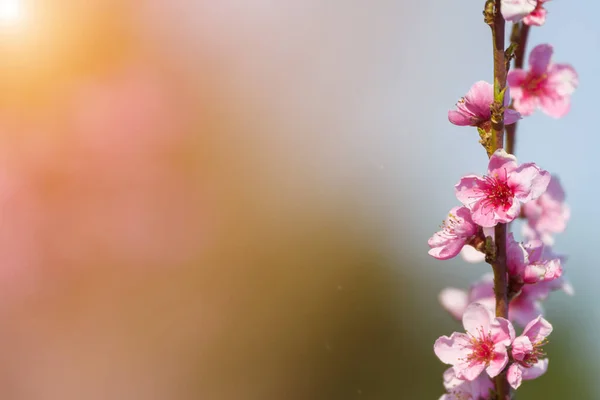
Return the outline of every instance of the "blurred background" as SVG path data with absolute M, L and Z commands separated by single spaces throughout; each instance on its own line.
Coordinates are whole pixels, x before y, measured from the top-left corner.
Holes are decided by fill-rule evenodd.
M 444 263 L 427 256 L 427 240 L 457 201 L 452 187 L 465 173 L 483 173 L 488 162 L 474 129 L 450 126 L 446 113 L 476 80 L 492 80 L 491 37 L 481 18 L 483 3 L 333 0 L 87 0 L 0 0 L 0 398 L 10 400 L 178 400 L 437 399 L 443 392 L 441 375 L 445 368 L 433 354 L 434 339 L 462 328 L 438 305 L 437 294 L 446 286 L 464 287 L 490 269 L 486 264 L 468 265 L 459 258 Z M 568 117 L 554 121 L 539 112 L 519 124 L 516 155 L 559 175 L 572 210 L 570 226 L 558 239 L 555 250 L 570 255 L 566 270 L 577 295 L 553 294 L 546 307 L 555 329 L 546 348 L 551 360 L 547 375 L 520 388 L 519 399 L 600 399 L 597 292 L 600 274 L 596 264 L 598 214 L 596 94 L 600 91 L 598 5 L 582 1 L 551 1 L 546 26 L 532 30 L 529 47 L 546 42 L 554 44 L 556 61 L 572 63 L 579 72 L 581 82 Z

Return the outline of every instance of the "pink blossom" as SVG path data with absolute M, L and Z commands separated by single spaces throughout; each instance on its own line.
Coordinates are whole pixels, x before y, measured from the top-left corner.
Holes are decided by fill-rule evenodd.
M 575 291 L 571 283 L 565 276 L 566 275 L 562 275 L 556 279 L 543 281 L 533 286 L 533 287 L 537 288 L 538 297 L 541 299 L 545 299 L 551 292 L 560 290 L 570 296 L 574 296 Z
M 559 278 L 562 274 L 562 265 L 559 258 L 551 259 L 547 259 L 544 255 L 544 246 L 542 242 L 538 240 L 533 240 L 524 245 L 515 241 L 512 232 L 507 237 L 507 267 L 511 282 L 523 284 L 534 284 L 540 282 L 553 280 Z
M 570 283 L 562 276 L 554 280 L 541 282 L 535 284 L 525 285 L 517 296 L 510 302 L 509 309 L 509 320 L 514 323 L 520 326 L 524 326 L 530 321 L 538 316 L 544 314 L 542 303 L 552 291 L 561 290 L 570 295 L 573 295 L 573 289 Z M 495 300 L 493 288 L 493 274 L 489 273 L 484 275 L 480 280 L 472 284 L 468 291 L 452 287 L 446 288 L 440 292 L 438 298 L 442 306 L 457 320 L 461 320 L 468 305 L 475 302 L 482 304 L 491 309 L 495 309 Z
M 561 290 L 569 295 L 573 295 L 574 291 L 572 285 L 562 276 L 555 280 L 540 282 L 536 284 L 528 285 L 524 285 L 518 296 L 511 301 L 509 308 L 509 319 L 513 322 L 521 326 L 525 326 L 530 321 L 540 315 L 544 315 L 544 310 L 541 302 L 546 299 L 552 291 Z
M 520 214 L 521 204 L 537 199 L 546 189 L 550 180 L 550 174 L 533 163 L 528 163 L 518 166 L 516 157 L 508 154 L 502 149 L 498 149 L 492 156 L 489 161 L 487 176 L 481 177 L 474 175 L 469 175 L 462 178 L 455 187 L 456 196 L 464 205 L 470 209 L 473 222 L 484 227 L 492 227 L 498 224 L 512 221 Z
M 544 256 L 544 244 L 538 240 L 533 240 L 524 245 L 528 254 L 528 263 L 523 272 L 523 282 L 527 284 L 531 284 L 539 282 L 550 281 L 561 277 L 563 270 L 560 258 L 548 259 Z
M 457 320 L 461 320 L 465 310 L 470 303 L 470 293 L 464 290 L 451 287 L 449 287 L 442 290 L 439 295 L 438 299 L 443 307 Z
M 509 306 L 509 320 L 510 320 L 517 325 L 521 326 L 525 326 L 531 319 L 544 314 L 544 310 L 542 304 L 542 300 L 546 297 L 544 297 L 539 283 L 535 285 L 527 285 L 523 287 L 521 291 L 511 302 Z M 545 293 L 547 298 L 549 291 Z
M 484 253 L 477 250 L 472 246 L 466 244 L 460 252 L 462 259 L 469 263 L 480 263 L 484 261 L 485 259 L 485 255 Z
M 523 23 L 527 25 L 541 26 L 545 23 L 546 17 L 547 12 L 543 6 L 545 2 L 550 0 L 537 0 L 537 4 L 536 7 L 530 14 L 523 18 Z
M 522 281 L 522 277 L 528 264 L 528 253 L 522 243 L 515 241 L 513 234 L 511 233 L 507 235 L 507 244 L 506 248 L 507 258 L 507 269 L 510 277 L 515 281 L 519 277 L 518 281 Z
M 499 374 L 508 363 L 508 356 L 506 347 L 511 344 L 515 336 L 514 328 L 508 320 L 499 317 L 495 318 L 491 310 L 482 304 L 474 303 L 467 307 L 462 319 L 464 327 L 467 333 L 453 333 L 450 337 L 442 336 L 435 342 L 434 351 L 443 363 L 452 365 L 457 378 L 472 381 L 477 378 L 484 369 L 491 378 Z
M 481 374 L 473 381 L 462 380 L 457 377 L 453 368 L 449 368 L 443 373 L 444 386 L 447 391 L 439 400 L 458 400 L 471 399 L 475 400 L 484 399 L 488 399 L 490 391 L 494 389 L 494 383 L 487 375 Z
M 491 112 L 490 108 L 494 100 L 493 87 L 490 83 L 483 81 L 477 81 L 470 89 L 465 96 L 456 103 L 456 110 L 452 110 L 448 112 L 448 118 L 451 123 L 460 126 L 477 126 L 486 130 L 489 130 L 491 126 Z M 504 99 L 505 112 L 504 117 L 504 121 L 505 125 L 512 124 L 521 118 L 521 115 L 515 110 L 508 108 L 510 101 L 510 93 L 508 87 Z
M 465 207 L 454 207 L 449 213 L 446 219 L 443 223 L 440 231 L 435 233 L 428 241 L 430 247 L 429 254 L 437 259 L 444 260 L 455 257 L 461 250 L 465 244 L 477 234 L 478 229 L 477 225 L 472 222 L 470 210 Z
M 537 1 L 535 0 L 501 0 L 501 12 L 505 20 L 513 22 L 517 22 L 524 18 L 536 9 Z
M 553 234 L 560 233 L 566 229 L 566 225 L 570 217 L 570 210 L 568 206 L 565 202 L 565 194 L 560 182 L 556 176 L 552 176 L 551 180 L 546 191 L 539 198 L 524 205 L 522 211 L 528 222 L 523 225 L 523 235 L 530 239 L 540 239 L 547 245 L 552 245 L 554 242 Z
M 561 274 L 561 275 L 552 279 L 543 280 L 533 285 L 527 285 L 523 288 L 523 292 L 539 300 L 545 300 L 551 292 L 560 290 L 571 296 L 574 295 L 574 289 L 571 283 L 567 280 L 565 276 Z M 567 258 L 566 256 L 553 252 L 550 246 L 543 246 L 541 249 L 541 254 L 540 258 L 547 260 L 558 260 L 561 264 L 561 266 L 566 262 Z M 530 260 L 534 262 L 539 259 L 534 255 L 529 255 Z M 530 253 L 531 251 L 531 243 L 527 243 L 525 246 Z
M 530 70 L 514 69 L 509 72 L 507 79 L 514 98 L 513 107 L 523 115 L 531 115 L 537 107 L 551 117 L 559 118 L 567 114 L 570 108 L 570 96 L 578 85 L 578 76 L 573 67 L 567 64 L 551 64 L 553 49 L 549 44 L 542 44 L 535 47 L 529 55 Z
M 512 281 L 520 281 L 523 286 L 520 291 L 510 303 L 509 308 L 509 320 L 514 323 L 523 326 L 536 317 L 545 313 L 541 303 L 551 292 L 560 290 L 572 296 L 575 290 L 562 273 L 562 263 L 566 262 L 566 257 L 553 253 L 549 246 L 534 246 L 535 242 L 524 245 L 515 241 L 512 235 L 507 235 L 507 264 L 510 271 L 518 270 L 523 275 L 529 264 L 539 262 L 543 260 L 554 260 L 548 266 L 547 276 L 553 279 L 546 279 L 546 269 L 539 282 L 532 284 L 525 284 L 524 277 L 513 277 Z M 442 290 L 438 297 L 441 304 L 455 319 L 461 320 L 469 304 L 477 302 L 484 305 L 491 309 L 495 309 L 495 300 L 493 288 L 493 274 L 489 273 L 484 275 L 480 280 L 474 283 L 466 290 L 451 287 Z M 555 276 L 558 271 L 553 268 L 558 262 L 561 266 L 559 275 Z M 534 265 L 531 270 L 535 271 L 537 267 Z
M 548 358 L 540 358 L 546 355 L 542 350 L 542 346 L 547 343 L 547 337 L 552 331 L 552 325 L 540 315 L 526 325 L 522 335 L 513 340 L 511 353 L 514 361 L 510 366 L 507 373 L 507 378 L 511 386 L 516 390 L 520 385 L 522 380 L 529 380 L 534 379 L 542 375 L 546 372 L 548 365 Z
M 476 302 L 484 305 L 491 309 L 495 309 L 495 301 L 493 287 L 493 274 L 485 274 L 479 281 L 472 284 L 468 291 L 450 287 L 443 289 L 438 298 L 442 306 L 457 320 L 461 320 L 469 304 Z

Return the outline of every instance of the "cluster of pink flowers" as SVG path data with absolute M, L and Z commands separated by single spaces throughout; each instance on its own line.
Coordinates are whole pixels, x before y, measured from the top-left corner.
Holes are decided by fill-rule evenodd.
M 514 69 L 508 72 L 508 86 L 504 101 L 505 107 L 509 105 L 511 95 L 514 109 L 506 108 L 505 113 L 505 125 L 513 124 L 524 116 L 530 116 L 538 107 L 543 112 L 551 117 L 558 118 L 565 116 L 570 108 L 570 98 L 578 84 L 578 76 L 573 67 L 568 64 L 551 63 L 553 51 L 552 45 L 547 44 L 540 44 L 533 49 L 529 55 L 530 70 Z M 493 86 L 489 83 L 480 80 L 472 86 L 466 95 L 457 102 L 456 109 L 448 112 L 449 121 L 455 125 L 464 126 L 476 126 L 485 130 L 489 130 L 491 126 L 491 117 L 490 106 L 493 101 Z
M 509 384 L 516 390 L 521 384 L 522 380 L 532 380 L 544 374 L 548 366 L 548 359 L 544 357 L 543 347 L 552 331 L 552 325 L 540 315 L 529 322 L 523 330 L 521 335 L 517 337 L 512 323 L 505 318 L 495 317 L 489 307 L 479 303 L 472 303 L 467 308 L 462 317 L 465 333 L 454 332 L 450 337 L 442 336 L 435 342 L 434 351 L 441 361 L 453 367 L 444 373 L 445 388 L 450 392 L 442 399 L 460 398 L 457 393 L 463 394 L 463 398 L 478 399 L 482 398 L 487 399 L 493 386 L 490 379 L 495 377 L 507 367 L 507 376 Z
M 469 262 L 493 261 L 497 247 L 494 228 L 499 224 L 508 224 L 517 219 L 523 220 L 522 241 L 516 240 L 513 233 L 506 234 L 505 245 L 508 311 L 507 319 L 495 316 L 496 297 L 493 273 L 486 274 L 467 289 L 447 288 L 440 293 L 439 299 L 443 307 L 457 320 L 462 321 L 466 333 L 454 333 L 450 336 L 442 336 L 435 342 L 434 351 L 442 362 L 452 366 L 442 375 L 446 392 L 440 400 L 472 399 L 479 400 L 495 399 L 495 387 L 492 379 L 502 373 L 512 388 L 517 389 L 524 380 L 534 379 L 544 374 L 549 366 L 543 348 L 553 327 L 544 317 L 543 301 L 553 292 L 561 290 L 572 296 L 573 290 L 563 274 L 566 257 L 553 252 L 554 235 L 565 231 L 571 212 L 565 201 L 565 193 L 558 178 L 533 163 L 518 164 L 516 157 L 500 148 L 491 153 L 486 175 L 464 175 L 455 186 L 455 193 L 460 205 L 451 209 L 441 227 L 428 241 L 430 255 L 439 260 L 451 259 L 460 254 Z M 494 85 L 481 81 L 476 83 L 448 114 L 449 121 L 455 125 L 477 127 L 480 133 L 491 133 L 493 108 L 503 102 L 504 107 L 496 110 L 504 113 L 504 126 L 514 124 L 537 109 L 554 118 L 562 117 L 569 111 L 571 95 L 578 84 L 577 72 L 569 65 L 551 63 L 553 48 L 546 43 L 533 48 L 529 55 L 529 70 L 514 68 L 509 71 L 503 99 L 494 94 Z M 505 20 L 518 24 L 518 28 L 543 25 L 546 19 L 545 0 L 501 0 L 501 12 Z M 523 328 L 521 335 L 516 337 L 515 326 Z

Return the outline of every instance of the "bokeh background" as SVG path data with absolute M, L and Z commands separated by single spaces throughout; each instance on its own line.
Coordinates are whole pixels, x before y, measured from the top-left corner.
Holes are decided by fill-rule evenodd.
M 474 130 L 450 125 L 445 114 L 476 80 L 492 80 L 491 37 L 481 18 L 482 2 L 379 0 L 87 0 L 0 0 L 0 398 L 10 400 L 226 400 L 437 399 L 442 393 L 442 365 L 431 351 L 435 338 L 461 328 L 438 306 L 437 293 L 446 286 L 465 287 L 490 267 L 454 260 L 440 263 L 427 255 L 427 240 L 456 201 L 452 187 L 464 173 L 484 173 L 487 161 Z M 566 270 L 577 295 L 554 294 L 546 306 L 555 330 L 546 349 L 552 359 L 547 375 L 520 388 L 519 399 L 599 399 L 597 330 L 600 325 L 597 264 L 598 176 L 597 94 L 600 90 L 598 6 L 587 1 L 549 1 L 547 25 L 532 31 L 530 45 L 546 42 L 555 45 L 555 60 L 575 65 L 581 82 L 568 117 L 554 121 L 539 113 L 519 124 L 517 155 L 561 176 L 573 214 L 567 232 L 558 238 L 556 250 L 570 255 Z

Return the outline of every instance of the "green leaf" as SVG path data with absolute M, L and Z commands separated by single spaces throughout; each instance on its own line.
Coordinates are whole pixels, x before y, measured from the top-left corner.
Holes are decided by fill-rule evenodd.
M 506 91 L 506 87 L 505 87 L 500 90 L 499 91 L 500 86 L 500 82 L 496 79 L 495 81 L 494 90 L 494 102 L 498 104 L 503 105 L 505 92 Z

